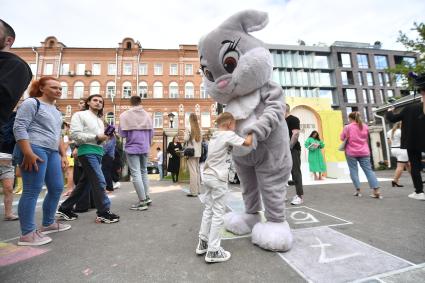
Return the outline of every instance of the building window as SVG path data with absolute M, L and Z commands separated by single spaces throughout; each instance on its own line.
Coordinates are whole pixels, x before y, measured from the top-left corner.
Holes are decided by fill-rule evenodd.
M 365 122 L 368 122 L 369 120 L 369 114 L 368 109 L 369 108 L 365 107 L 363 109 L 363 118 Z
M 386 102 L 384 94 L 384 90 L 382 89 L 379 90 L 380 95 L 381 103 L 385 103 Z
M 92 74 L 95 75 L 101 75 L 101 64 L 99 63 L 93 63 L 92 66 Z
M 339 53 L 338 55 L 339 66 L 342 67 L 347 68 L 351 68 L 351 57 L 349 53 Z
M 162 75 L 163 73 L 163 65 L 161 63 L 157 63 L 155 64 L 154 65 L 154 75 Z
M 37 72 L 37 64 L 35 63 L 29 63 L 30 68 L 33 75 L 34 76 Z
M 109 98 L 115 97 L 116 93 L 116 89 L 115 82 L 109 81 L 106 86 L 106 97 Z
M 362 90 L 363 96 L 363 103 L 368 104 L 369 102 L 368 93 L 366 89 L 364 89 Z
M 143 81 L 139 83 L 138 95 L 142 98 L 147 98 L 148 96 L 148 86 L 146 82 Z
M 345 85 L 350 85 L 354 84 L 353 77 L 353 73 L 350 71 L 343 71 L 341 72 L 342 84 Z
M 139 75 L 148 75 L 148 64 L 146 63 L 140 63 L 139 66 Z
M 163 126 L 163 113 L 161 112 L 155 112 L 154 115 L 154 122 L 153 124 L 154 128 L 162 128 Z
M 409 66 L 410 67 L 415 67 L 416 65 L 416 58 L 412 57 L 403 57 L 402 60 L 402 62 Z M 397 62 L 396 63 L 397 65 Z
M 61 99 L 65 99 L 67 98 L 68 90 L 68 84 L 65 82 L 60 82 L 60 84 L 62 88 L 62 90 Z
M 67 63 L 65 63 L 61 65 L 61 75 L 68 75 L 69 71 L 69 64 Z
M 178 84 L 175 82 L 171 82 L 169 86 L 169 98 L 178 98 L 179 94 L 178 92 L 179 92 Z
M 375 104 L 375 97 L 374 90 L 370 89 L 369 90 L 369 100 L 371 104 Z
M 178 64 L 172 63 L 174 64 L 170 64 L 170 73 L 168 74 L 173 75 L 178 75 Z
M 116 75 L 116 64 L 114 63 L 108 63 L 108 75 Z
M 391 86 L 391 82 L 390 77 L 388 73 L 384 73 L 384 77 L 385 83 L 387 87 Z
M 90 87 L 90 95 L 96 94 L 100 94 L 100 83 L 96 81 L 92 81 L 94 82 L 91 82 Z
M 375 55 L 374 57 L 375 61 L 375 65 L 376 69 L 387 69 L 388 67 L 388 63 L 387 56 L 381 55 Z
M 123 68 L 123 75 L 131 75 L 132 73 L 132 63 L 124 63 Z
M 193 83 L 189 82 L 188 81 L 185 85 L 185 98 L 194 98 L 194 87 Z
M 384 74 L 380 72 L 381 73 L 378 73 L 379 86 L 384 86 Z
M 394 96 L 394 90 L 389 89 L 388 91 L 387 89 L 387 97 L 389 98 L 393 98 Z
M 130 82 L 127 81 L 123 83 L 123 92 L 122 97 L 125 98 L 129 98 L 131 97 L 132 87 Z
M 208 98 L 208 95 L 205 88 L 203 83 L 201 83 L 200 88 L 200 97 L 205 99 Z
M 347 103 L 357 103 L 356 89 L 343 89 L 344 102 L 345 101 Z
M 78 75 L 84 75 L 85 73 L 85 64 L 77 64 L 77 68 L 76 73 Z
M 320 86 L 332 86 L 331 81 L 330 73 L 324 72 L 320 72 L 319 75 L 320 82 Z M 307 78 L 307 73 L 303 72 L 304 73 L 302 77 L 303 78 L 302 85 L 308 85 L 308 82 L 304 83 Z
M 328 58 L 327 56 L 315 55 L 314 58 L 314 68 L 326 69 L 329 68 L 329 63 Z
M 106 122 L 110 125 L 111 125 L 115 124 L 114 113 L 112 112 L 108 112 L 106 116 Z
M 369 68 L 368 55 L 366 54 L 357 54 L 358 68 L 362 68 L 366 69 Z
M 83 82 L 82 82 L 79 81 L 74 84 L 74 94 L 73 98 L 75 99 L 79 99 L 83 98 L 84 94 L 84 86 Z
M 374 85 L 373 74 L 372 72 L 367 72 L 366 74 L 367 84 L 368 86 L 372 86 Z
M 185 64 L 185 75 L 193 75 L 193 64 Z
M 364 85 L 364 82 L 362 72 L 358 72 L 358 81 L 359 85 Z
M 206 128 L 210 128 L 211 126 L 211 117 L 209 112 L 202 112 L 201 115 L 201 127 Z
M 51 63 L 46 63 L 45 66 L 43 74 L 46 75 L 52 75 L 53 73 L 53 64 Z
M 349 84 L 348 81 L 347 72 L 343 71 L 341 73 L 341 77 L 342 83 L 343 85 L 347 85 Z
M 163 84 L 160 82 L 155 82 L 153 86 L 153 98 L 163 98 Z
M 397 74 L 395 75 L 396 81 L 396 86 L 399 87 L 405 87 L 403 86 L 407 85 L 407 80 L 405 76 L 401 74 Z

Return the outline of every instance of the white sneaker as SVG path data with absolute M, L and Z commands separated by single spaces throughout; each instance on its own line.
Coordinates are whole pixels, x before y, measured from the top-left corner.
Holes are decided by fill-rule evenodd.
M 418 193 L 414 192 L 410 194 L 409 193 L 408 197 L 414 199 L 421 200 L 425 201 L 425 194 L 423 193 Z
M 113 189 L 116 189 L 120 188 L 121 184 L 120 182 L 113 182 Z
M 292 200 L 291 203 L 293 205 L 299 205 L 303 203 L 303 199 L 301 198 L 297 195 L 295 195 Z

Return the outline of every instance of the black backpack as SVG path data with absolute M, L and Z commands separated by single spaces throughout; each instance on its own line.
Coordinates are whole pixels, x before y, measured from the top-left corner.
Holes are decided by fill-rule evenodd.
M 208 154 L 208 146 L 206 142 L 202 142 L 201 145 L 201 154 L 199 162 L 205 162 L 207 158 Z

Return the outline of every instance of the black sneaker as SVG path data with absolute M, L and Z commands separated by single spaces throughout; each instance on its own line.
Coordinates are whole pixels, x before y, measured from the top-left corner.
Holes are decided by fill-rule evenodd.
M 103 213 L 98 215 L 96 219 L 96 223 L 104 223 L 109 224 L 118 222 L 120 218 L 118 215 L 114 214 L 109 211 L 107 211 Z
M 57 212 L 56 213 L 56 217 L 63 220 L 68 221 L 72 221 L 77 219 L 78 217 L 79 216 L 70 210 L 65 210 L 60 207 L 59 207 Z
M 149 205 L 147 206 L 151 205 L 152 201 L 149 196 L 147 196 L 145 201 L 146 205 Z
M 198 244 L 196 250 L 196 254 L 201 255 L 206 253 L 208 249 L 208 242 L 203 240 L 199 238 Z
M 149 209 L 148 208 L 146 201 L 143 201 L 139 202 L 135 204 L 131 205 L 130 210 L 137 210 L 141 211 Z
M 221 247 L 216 251 L 208 251 L 205 257 L 205 261 L 210 263 L 219 262 L 223 262 L 229 260 L 231 257 L 231 253 L 227 251 L 226 251 Z

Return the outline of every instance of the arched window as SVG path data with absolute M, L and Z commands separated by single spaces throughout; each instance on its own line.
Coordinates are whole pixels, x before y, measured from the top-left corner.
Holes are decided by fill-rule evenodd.
M 109 125 L 113 125 L 115 121 L 114 120 L 114 113 L 112 112 L 108 112 L 106 116 L 106 120 Z
M 178 96 L 179 89 L 178 84 L 175 82 L 171 82 L 169 85 L 169 98 L 178 98 L 179 94 Z
M 83 98 L 84 94 L 84 83 L 80 81 L 76 81 L 74 85 L 74 94 L 73 98 L 76 99 L 78 99 Z
M 194 87 L 193 83 L 189 82 L 188 81 L 185 85 L 185 98 L 194 98 Z
M 155 82 L 153 86 L 153 98 L 163 98 L 163 84 L 160 82 Z
M 122 97 L 125 98 L 130 98 L 131 96 L 132 87 L 130 82 L 127 81 L 123 83 L 123 92 Z
M 139 90 L 138 88 L 139 96 L 142 98 L 147 98 L 148 94 L 148 86 L 146 82 L 145 81 L 141 81 L 139 84 Z
M 100 94 L 100 83 L 98 81 L 94 81 L 90 83 L 90 95 L 96 94 Z
M 107 81 L 106 90 L 106 97 L 108 98 L 115 97 L 116 93 L 116 91 L 115 82 L 111 81 L 109 81 L 108 83 Z
M 68 84 L 65 82 L 60 82 L 60 84 L 62 88 L 62 92 L 61 99 L 65 99 L 67 98 L 68 90 Z
M 208 98 L 208 96 L 205 88 L 203 83 L 201 83 L 200 88 L 200 94 L 201 98 Z

